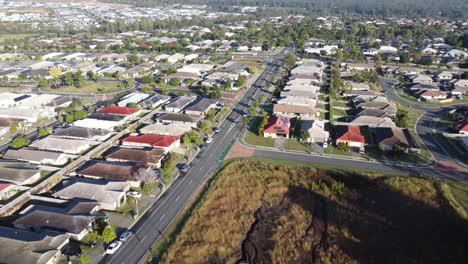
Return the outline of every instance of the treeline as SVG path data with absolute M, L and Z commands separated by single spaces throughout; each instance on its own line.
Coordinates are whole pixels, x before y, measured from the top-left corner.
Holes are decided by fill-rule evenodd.
M 407 17 L 440 15 L 454 17 L 467 17 L 468 2 L 464 0 L 447 0 L 443 1 L 437 0 L 394 0 L 390 1 L 386 0 L 100 0 L 104 2 L 121 3 L 131 4 L 142 7 L 149 7 L 159 5 L 184 4 L 196 4 L 207 5 L 217 10 L 224 11 L 234 11 L 236 6 L 257 6 L 267 8 L 280 8 L 303 9 L 308 14 L 326 15 L 335 14 L 355 14 L 379 16 L 407 16 Z

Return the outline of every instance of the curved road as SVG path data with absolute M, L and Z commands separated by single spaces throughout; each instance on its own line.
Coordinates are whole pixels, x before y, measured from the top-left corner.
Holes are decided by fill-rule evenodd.
M 383 78 L 381 81 L 381 85 L 382 89 L 388 98 L 405 106 L 421 110 L 425 112 L 418 120 L 415 127 L 417 134 L 431 154 L 436 163 L 436 168 L 445 170 L 447 172 L 452 171 L 457 174 L 462 174 L 462 176 L 468 177 L 468 169 L 460 165 L 457 157 L 454 157 L 450 155 L 434 136 L 434 119 L 443 117 L 450 111 L 461 105 L 468 105 L 468 103 L 464 103 L 438 107 L 431 107 L 422 105 L 405 99 L 396 94 L 395 88 L 393 84 L 394 80 L 387 78 Z

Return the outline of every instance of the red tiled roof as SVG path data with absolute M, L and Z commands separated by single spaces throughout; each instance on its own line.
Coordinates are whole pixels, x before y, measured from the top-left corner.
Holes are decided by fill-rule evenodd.
M 10 186 L 12 184 L 6 183 L 1 183 L 0 186 L 0 191 L 2 191 Z
M 118 106 L 110 106 L 105 108 L 104 108 L 97 111 L 97 112 L 102 113 L 112 114 L 125 115 L 131 115 L 141 110 L 137 108 L 122 107 Z
M 181 137 L 175 136 L 160 135 L 150 134 L 143 134 L 145 135 L 135 136 L 130 136 L 124 139 L 123 138 L 123 142 L 136 143 L 147 144 L 156 147 L 168 147 L 170 146 L 180 138 Z
M 460 121 L 456 124 L 456 128 L 460 131 L 468 132 L 468 121 L 466 120 L 462 120 L 464 121 Z
M 365 143 L 365 138 L 361 133 L 360 128 L 356 126 L 344 126 L 340 129 L 337 129 L 337 133 L 336 138 L 337 141 L 350 142 L 356 142 Z
M 274 117 L 270 117 L 270 118 L 267 125 L 265 126 L 264 133 L 276 134 L 280 134 L 289 135 L 290 130 L 289 127 L 290 121 L 288 117 L 280 116 L 277 117 L 273 116 Z

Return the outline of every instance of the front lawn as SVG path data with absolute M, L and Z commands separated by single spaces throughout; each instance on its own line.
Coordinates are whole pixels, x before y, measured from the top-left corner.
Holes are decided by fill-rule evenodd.
M 85 81 L 83 86 L 79 88 L 71 86 L 70 87 L 64 86 L 56 89 L 50 88 L 43 88 L 44 91 L 52 92 L 71 93 L 94 94 L 101 94 L 114 93 L 119 92 L 124 90 L 122 82 L 118 81 L 106 81 L 102 80 L 97 82 L 91 81 Z
M 301 151 L 305 152 L 310 153 L 313 151 L 313 147 L 311 145 L 305 144 L 302 143 L 295 139 L 287 139 L 284 144 L 284 149 L 289 150 L 297 151 Z

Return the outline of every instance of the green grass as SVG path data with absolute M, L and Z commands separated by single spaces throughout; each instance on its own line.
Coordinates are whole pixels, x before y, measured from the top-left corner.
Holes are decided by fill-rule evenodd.
M 22 39 L 33 36 L 33 34 L 25 33 L 20 33 L 16 34 L 0 34 L 0 42 L 5 40 L 8 39 L 17 40 Z
M 261 136 L 259 136 L 250 131 L 246 131 L 245 138 L 246 143 L 247 143 L 251 145 L 267 147 L 273 147 L 274 145 L 274 139 L 270 138 L 266 138 Z
M 398 156 L 393 156 L 388 153 L 386 153 L 382 151 L 376 147 L 366 147 L 366 155 L 369 157 L 379 160 L 385 160 L 398 162 L 415 163 L 425 162 L 426 160 L 423 156 L 416 153 L 404 153 Z
M 451 156 L 468 165 L 468 153 L 465 151 L 463 145 L 462 147 L 462 142 L 456 139 L 450 138 L 445 137 L 443 134 L 439 133 L 434 133 L 433 135 L 434 137 L 439 143 L 450 155 Z
M 302 143 L 297 140 L 293 139 L 287 139 L 284 144 L 284 149 L 289 150 L 297 151 L 301 151 L 309 153 L 313 151 L 313 147 L 311 145 L 305 144 Z
M 405 100 L 411 101 L 415 103 L 419 104 L 423 106 L 434 107 L 438 107 L 450 105 L 462 102 L 462 100 L 455 99 L 451 102 L 445 103 L 434 103 L 422 101 L 418 101 L 418 99 L 410 95 L 403 91 L 397 91 L 396 94 L 402 98 L 407 99 Z
M 100 81 L 96 82 L 92 81 L 85 81 L 84 86 L 79 88 L 73 87 L 68 87 L 64 86 L 57 89 L 47 88 L 43 90 L 53 92 L 72 93 L 93 94 L 103 94 L 119 92 L 124 90 L 123 86 L 121 86 L 121 82 L 117 81 Z
M 459 214 L 463 216 L 465 218 L 467 218 L 468 206 L 468 181 L 464 180 L 447 180 L 446 182 L 451 195 L 455 201 L 455 205 L 453 205 L 457 210 Z M 450 196 L 446 198 L 450 201 Z

